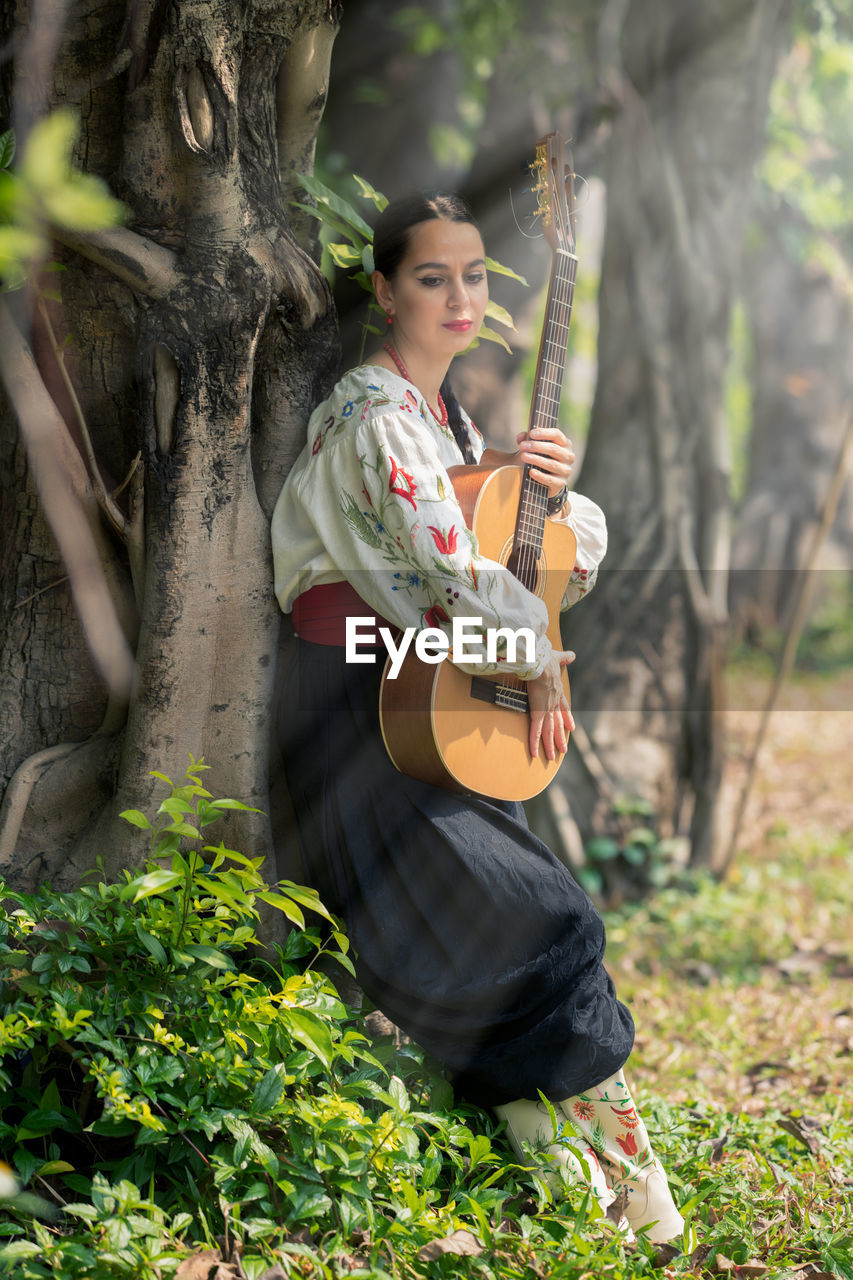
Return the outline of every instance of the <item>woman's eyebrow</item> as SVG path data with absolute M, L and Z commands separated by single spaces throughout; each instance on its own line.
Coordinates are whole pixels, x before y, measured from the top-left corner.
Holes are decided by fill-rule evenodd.
M 424 269 L 432 269 L 449 270 L 448 264 L 437 262 L 424 262 L 414 267 L 413 270 L 418 271 Z M 475 266 L 485 266 L 485 258 L 479 258 L 467 263 L 465 269 L 468 270 Z

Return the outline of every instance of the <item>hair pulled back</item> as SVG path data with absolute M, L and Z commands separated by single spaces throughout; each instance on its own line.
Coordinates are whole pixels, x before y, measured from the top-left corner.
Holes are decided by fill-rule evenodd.
M 375 224 L 373 245 L 374 267 L 388 280 L 392 279 L 404 258 L 407 251 L 412 230 L 424 222 L 441 219 L 478 226 L 472 212 L 460 197 L 452 193 L 435 191 L 431 192 L 418 192 L 389 203 L 379 216 Z M 447 409 L 449 425 L 466 462 L 473 463 L 475 459 L 460 406 L 447 375 L 442 383 L 441 394 Z
M 392 279 L 404 257 L 407 250 L 412 230 L 419 224 L 432 220 L 440 219 L 477 226 L 474 216 L 463 200 L 455 194 L 439 191 L 427 192 L 418 192 L 389 203 L 379 216 L 375 224 L 373 250 L 375 268 L 388 279 Z

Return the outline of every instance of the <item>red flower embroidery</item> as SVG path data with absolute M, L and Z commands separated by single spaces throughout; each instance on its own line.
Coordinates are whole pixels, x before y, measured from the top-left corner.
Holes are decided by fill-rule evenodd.
M 473 561 L 470 567 L 470 571 L 475 592 L 478 591 L 478 575 L 474 566 Z
M 428 628 L 437 628 L 440 622 L 450 622 L 449 616 L 441 605 L 435 605 L 425 612 L 424 620 Z
M 436 545 L 441 554 L 446 555 L 452 554 L 456 551 L 458 540 L 458 536 L 454 524 L 450 529 L 447 535 L 437 528 L 433 526 L 428 527 L 433 536 Z
M 363 493 L 367 502 L 372 509 L 373 503 L 370 495 L 366 488 L 366 486 L 363 482 L 362 489 Z
M 573 1104 L 573 1110 L 576 1116 L 581 1120 L 590 1121 L 594 1118 L 594 1107 L 591 1101 L 584 1099 L 580 1099 Z
M 621 1110 L 611 1105 L 611 1109 L 616 1116 L 620 1124 L 629 1129 L 633 1129 L 637 1127 L 639 1123 L 639 1119 L 635 1108 L 631 1107 Z
M 417 509 L 417 503 L 413 497 L 418 487 L 412 475 L 400 468 L 394 459 L 389 455 L 392 469 L 389 481 L 389 491 L 410 502 L 414 509 Z
M 615 1139 L 626 1155 L 631 1156 L 635 1155 L 637 1151 L 636 1135 L 632 1132 L 630 1132 L 624 1136 L 616 1134 Z
M 321 430 L 316 436 L 312 446 L 312 456 L 316 456 L 322 446 L 323 440 L 323 434 Z

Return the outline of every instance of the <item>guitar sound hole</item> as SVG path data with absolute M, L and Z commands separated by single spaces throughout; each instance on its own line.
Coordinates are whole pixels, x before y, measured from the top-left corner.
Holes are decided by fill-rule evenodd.
M 540 589 L 542 557 L 536 555 L 530 548 L 524 548 L 520 551 L 512 550 L 504 562 L 508 570 L 534 594 L 541 595 Z

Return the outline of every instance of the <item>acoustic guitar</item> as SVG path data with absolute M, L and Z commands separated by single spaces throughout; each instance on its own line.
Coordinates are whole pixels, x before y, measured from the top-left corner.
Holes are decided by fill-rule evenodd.
M 513 676 L 472 676 L 446 660 L 434 665 L 422 662 L 410 649 L 394 681 L 388 678 L 390 662 L 385 664 L 380 695 L 380 721 L 386 748 L 394 765 L 403 773 L 443 787 L 508 800 L 526 800 L 542 791 L 557 773 L 564 756 L 548 761 L 542 748 L 534 760 L 529 753 L 529 713 L 526 683 Z M 575 562 L 576 540 L 569 527 L 546 518 L 547 488 L 531 478 L 528 466 L 497 465 L 508 456 L 489 450 L 478 465 L 451 467 L 448 472 L 468 526 L 476 535 L 481 555 L 501 564 L 545 603 L 549 620 L 547 633 L 554 649 L 562 649 L 559 622 L 560 605 Z M 572 172 L 561 136 L 552 132 L 537 144 L 533 171 L 543 227 L 552 249 L 553 257 L 528 428 L 556 426 L 576 274 Z M 562 676 L 568 699 L 568 678 L 564 668 Z

